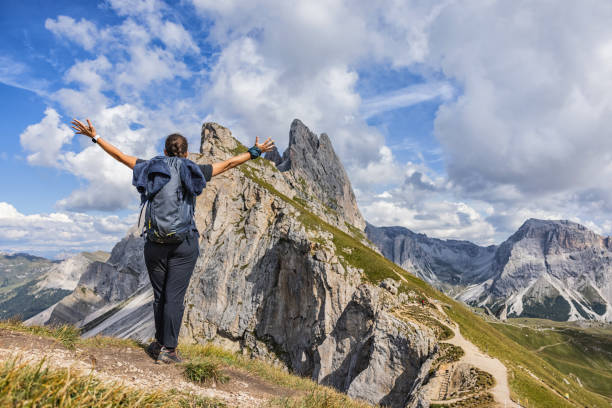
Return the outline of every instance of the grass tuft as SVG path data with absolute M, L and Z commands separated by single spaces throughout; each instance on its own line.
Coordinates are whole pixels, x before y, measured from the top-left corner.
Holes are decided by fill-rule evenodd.
M 454 335 L 453 331 L 450 328 L 431 316 L 431 310 L 422 306 L 402 306 L 394 309 L 394 314 L 404 320 L 412 321 L 418 324 L 422 324 L 432 329 L 434 332 L 438 340 L 446 340 L 451 339 Z
M 27 326 L 18 320 L 12 319 L 0 320 L 0 329 L 11 330 L 23 333 L 54 339 L 70 350 L 74 350 L 77 345 L 99 347 L 121 347 L 144 348 L 144 345 L 131 339 L 123 339 L 112 337 L 99 335 L 86 339 L 80 338 L 81 330 L 71 325 L 47 326 Z
M 207 361 L 211 363 L 238 368 L 246 371 L 261 379 L 277 385 L 299 391 L 304 391 L 305 395 L 295 398 L 279 398 L 271 400 L 268 406 L 272 408 L 360 408 L 372 407 L 371 405 L 356 401 L 345 395 L 331 388 L 319 385 L 312 380 L 294 375 L 279 367 L 235 353 L 229 351 L 218 346 L 209 343 L 205 345 L 180 345 L 179 348 L 182 355 L 187 358 L 202 361 Z
M 453 345 L 449 343 L 439 343 L 440 350 L 436 359 L 432 365 L 434 368 L 442 364 L 457 362 L 464 356 L 465 352 L 461 347 Z
M 268 403 L 268 407 L 273 408 L 372 408 L 372 405 L 359 401 L 353 400 L 345 395 L 332 390 L 328 388 L 321 387 L 309 392 L 304 396 L 296 398 L 281 398 L 272 400 Z
M 216 383 L 226 383 L 229 381 L 230 377 L 222 373 L 219 364 L 208 360 L 200 360 L 202 361 L 189 362 L 184 365 L 184 374 L 187 379 L 196 383 L 202 384 L 211 382 Z
M 282 368 L 273 366 L 265 362 L 249 358 L 240 354 L 234 353 L 215 345 L 209 343 L 203 345 L 199 344 L 191 345 L 179 345 L 179 349 L 182 355 L 187 359 L 195 361 L 206 361 L 223 366 L 235 367 L 246 371 L 262 379 L 281 386 L 297 390 L 309 390 L 317 385 L 313 381 L 297 376 L 291 374 Z
M 49 338 L 53 338 L 57 340 L 70 350 L 74 350 L 76 345 L 80 340 L 80 330 L 75 327 L 70 325 L 50 326 L 25 326 L 22 322 L 12 319 L 0 321 L 0 329 L 15 330 L 21 332 Z
M 26 363 L 18 363 L 14 360 L 0 366 L 0 407 L 63 407 L 67 408 L 78 407 L 86 408 L 103 407 L 138 408 L 184 408 L 188 407 L 199 408 L 217 408 L 226 407 L 223 403 L 217 400 L 181 394 L 174 392 L 156 392 L 150 393 L 115 384 L 109 384 L 103 383 L 92 376 L 85 376 L 77 375 L 69 370 L 61 369 L 53 370 L 47 367 L 43 361 L 34 366 Z

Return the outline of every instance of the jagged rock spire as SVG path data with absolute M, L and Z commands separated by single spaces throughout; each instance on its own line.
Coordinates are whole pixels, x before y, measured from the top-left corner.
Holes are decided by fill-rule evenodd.
M 302 184 L 307 186 L 310 193 L 328 207 L 341 214 L 349 223 L 362 230 L 365 228 L 365 221 L 358 208 L 351 184 L 343 165 L 333 149 L 331 141 L 327 134 L 323 133 L 319 137 L 308 129 L 299 119 L 295 119 L 291 125 L 289 136 L 289 144 L 282 156 L 282 161 L 277 167 L 282 171 L 291 171 L 299 184 L 301 179 L 305 180 Z
M 282 161 L 282 157 L 279 152 L 276 146 L 274 146 L 274 148 L 270 151 L 265 153 L 263 157 L 268 160 L 269 160 L 278 166 Z

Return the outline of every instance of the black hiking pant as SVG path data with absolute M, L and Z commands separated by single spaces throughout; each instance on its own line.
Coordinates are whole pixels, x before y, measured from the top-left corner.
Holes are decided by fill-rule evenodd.
M 149 241 L 145 241 L 144 253 L 145 261 L 154 293 L 154 301 L 153 305 L 156 331 L 155 338 L 162 345 L 168 348 L 175 348 L 178 343 L 178 337 L 184 311 L 184 297 L 199 254 L 199 246 L 197 237 L 190 237 L 178 244 L 162 244 Z

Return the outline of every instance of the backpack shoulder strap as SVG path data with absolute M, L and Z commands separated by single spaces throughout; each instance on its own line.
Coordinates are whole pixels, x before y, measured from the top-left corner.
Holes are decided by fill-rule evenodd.
M 137 230 L 140 231 L 140 236 L 142 236 L 145 234 L 146 226 L 146 217 L 143 216 L 143 214 L 146 214 L 146 210 L 148 205 L 148 200 L 145 199 L 142 204 L 140 212 L 137 226 Z

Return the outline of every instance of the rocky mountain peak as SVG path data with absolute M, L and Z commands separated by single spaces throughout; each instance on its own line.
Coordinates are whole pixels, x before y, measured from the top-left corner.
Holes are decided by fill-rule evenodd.
M 529 232 L 533 233 L 546 231 L 563 229 L 590 232 L 587 228 L 580 224 L 567 220 L 547 220 L 531 218 L 525 221 L 518 230 L 517 232 Z
M 238 142 L 232 135 L 230 130 L 214 122 L 206 122 L 202 125 L 201 132 L 200 154 L 216 159 L 221 160 L 231 157 L 234 152 L 230 151 L 238 147 Z M 191 157 L 191 159 L 195 159 L 195 157 Z
M 608 242 L 609 240 L 592 231 L 580 224 L 566 220 L 543 220 L 530 218 L 518 230 L 518 231 L 507 240 L 507 244 L 512 245 L 524 239 L 536 240 L 545 251 L 565 249 L 578 250 L 594 246 L 602 246 L 609 249 Z
M 306 125 L 298 119 L 294 119 L 291 123 L 289 137 L 289 148 L 284 152 L 283 157 L 284 160 L 290 159 L 290 148 L 294 146 L 298 148 L 307 148 L 312 152 L 317 151 L 320 145 L 318 136 L 314 133 L 310 131 Z M 290 160 L 285 164 L 290 166 Z
M 441 289 L 452 292 L 453 286 L 481 282 L 490 278 L 490 264 L 495 252 L 496 246 L 482 247 L 467 241 L 445 240 L 431 238 L 424 234 L 416 233 L 406 228 L 398 226 L 386 227 L 377 227 L 368 223 L 365 230 L 367 236 L 381 251 L 384 256 L 431 284 Z
M 612 273 L 612 253 L 610 245 L 610 239 L 595 233 L 584 226 L 567 220 L 547 220 L 529 219 L 507 240 L 499 246 L 491 265 L 492 279 L 468 289 L 459 298 L 470 303 L 488 307 L 496 314 L 503 318 L 515 316 L 545 318 L 556 320 L 574 320 L 587 319 L 608 321 L 612 320 L 612 294 L 610 290 Z
M 481 247 L 466 241 L 442 240 L 430 238 L 401 227 L 376 227 L 368 224 L 365 231 L 369 239 L 380 249 L 384 256 L 432 284 L 467 303 L 482 307 L 501 318 L 514 317 L 533 317 L 557 320 L 589 320 L 612 321 L 612 249 L 610 237 L 604 237 L 577 223 L 565 220 L 542 220 L 533 218 L 525 221 L 517 231 L 499 246 Z
M 365 222 L 357 206 L 356 199 L 344 167 L 333 149 L 330 138 L 325 134 L 319 136 L 311 132 L 300 120 L 296 119 L 291 123 L 288 146 L 281 157 L 277 149 L 265 154 L 264 158 L 273 163 L 280 172 L 269 172 L 269 176 L 279 181 L 281 192 L 292 198 L 297 195 L 298 199 L 304 200 L 317 215 L 346 232 L 351 232 L 346 224 L 361 230 L 365 229 Z M 245 151 L 245 147 L 233 137 L 230 130 L 214 122 L 207 122 L 202 125 L 200 155 L 193 154 L 189 156 L 193 161 L 205 156 L 210 161 L 224 160 L 240 152 Z
M 289 144 L 282 156 L 282 160 L 277 167 L 283 172 L 290 173 L 294 185 L 301 193 L 303 199 L 310 200 L 315 199 L 330 210 L 343 216 L 349 224 L 361 230 L 365 229 L 365 221 L 358 208 L 353 190 L 345 170 L 334 150 L 329 136 L 324 133 L 318 136 L 302 123 L 299 119 L 295 119 L 291 124 L 289 136 Z

